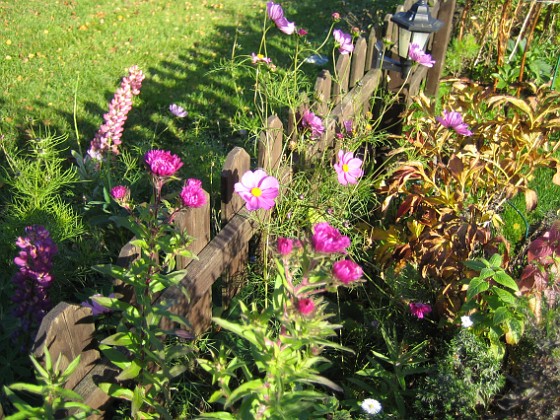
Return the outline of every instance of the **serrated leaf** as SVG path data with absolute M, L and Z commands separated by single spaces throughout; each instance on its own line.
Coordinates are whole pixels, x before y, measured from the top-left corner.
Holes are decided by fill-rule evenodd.
M 514 279 L 510 276 L 505 272 L 505 271 L 501 270 L 496 272 L 493 278 L 496 282 L 515 291 L 519 290 L 518 286 Z
M 469 284 L 466 297 L 467 301 L 469 301 L 479 294 L 485 291 L 490 287 L 488 282 L 486 280 L 476 277 L 474 278 L 473 278 Z
M 494 269 L 497 268 L 501 267 L 503 260 L 502 256 L 500 254 L 496 253 L 490 257 L 489 261 L 490 266 L 494 268 Z
M 486 266 L 482 261 L 478 260 L 468 260 L 463 262 L 463 264 L 469 268 L 478 272 L 480 272 L 482 269 L 486 267 Z
M 513 317 L 513 314 L 508 309 L 504 307 L 500 307 L 494 312 L 493 319 L 493 324 L 495 325 L 499 325 L 505 322 Z
M 500 300 L 509 305 L 514 305 L 518 302 L 517 301 L 516 297 L 510 292 L 504 289 L 502 289 L 498 287 L 494 287 L 492 290 L 500 299 Z

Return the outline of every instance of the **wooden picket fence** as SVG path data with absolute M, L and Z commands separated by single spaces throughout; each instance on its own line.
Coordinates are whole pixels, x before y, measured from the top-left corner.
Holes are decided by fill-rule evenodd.
M 210 233 L 210 205 L 201 208 L 184 210 L 174 222 L 195 239 L 190 248 L 198 259 L 180 259 L 176 268 L 189 268 L 179 286 L 166 289 L 156 301 L 170 303 L 172 312 L 185 316 L 190 322 L 193 334 L 201 334 L 210 328 L 212 313 L 212 286 L 219 277 L 224 281 L 223 297 L 226 304 L 232 299 L 243 283 L 243 273 L 249 257 L 249 242 L 259 230 L 245 209 L 243 200 L 233 192 L 233 186 L 250 167 L 250 156 L 243 148 L 235 147 L 227 156 L 221 175 L 221 214 L 223 227 L 212 239 Z M 100 355 L 94 338 L 95 326 L 90 309 L 62 302 L 47 314 L 43 320 L 35 341 L 34 353 L 40 357 L 46 345 L 55 361 L 62 354 L 62 368 L 80 354 L 82 360 L 66 386 L 84 397 L 84 402 L 103 413 L 112 405 L 112 400 L 97 387 L 96 383 L 113 381 L 118 371 Z M 323 118 L 326 130 L 317 143 L 315 152 L 319 153 L 330 148 L 336 149 L 336 131 L 343 122 L 369 110 L 372 95 L 380 85 L 386 72 L 371 67 L 377 35 L 373 30 L 368 38 L 358 37 L 353 55 L 340 55 L 335 65 L 336 83 L 328 70 L 323 71 L 317 79 L 312 110 Z M 421 83 L 425 81 L 424 92 L 436 94 L 451 29 L 451 23 L 456 0 L 436 1 L 430 11 L 446 24 L 432 39 L 431 53 L 437 64 L 432 68 L 418 67 L 402 91 L 409 95 L 417 93 Z M 271 174 L 282 174 L 282 180 L 289 183 L 291 170 L 283 161 L 284 142 L 297 132 L 297 122 L 293 113 L 285 125 L 277 116 L 270 116 L 259 138 L 258 165 Z M 120 252 L 118 264 L 125 265 L 137 256 L 136 248 L 128 242 Z M 403 82 L 398 73 L 389 72 L 389 89 L 395 89 Z M 396 29 L 388 19 L 384 38 L 395 39 Z M 414 1 L 406 0 L 404 10 L 408 9 Z

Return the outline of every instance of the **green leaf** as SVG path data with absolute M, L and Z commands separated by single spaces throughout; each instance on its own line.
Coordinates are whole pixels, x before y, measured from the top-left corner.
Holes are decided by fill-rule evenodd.
M 180 269 L 182 270 L 177 270 L 162 276 L 160 277 L 164 277 L 165 281 L 166 284 L 170 286 L 179 284 L 182 280 L 186 277 L 187 271 L 186 269 Z
M 131 344 L 132 342 L 132 337 L 130 332 L 118 332 L 101 341 L 101 344 L 104 344 L 116 346 L 127 346 Z
M 213 413 L 202 413 L 197 415 L 197 417 L 226 420 L 235 420 L 238 418 L 232 414 L 228 412 L 215 412 Z
M 129 281 L 129 275 L 128 270 L 124 269 L 124 268 L 117 265 L 109 264 L 105 264 L 101 265 L 96 265 L 92 268 L 97 271 L 110 277 L 113 277 L 117 279 L 125 281 Z
M 100 343 L 99 348 L 111 363 L 122 369 L 124 369 L 129 365 L 130 361 L 126 355 L 122 352 L 115 348 Z
M 108 297 L 102 296 L 92 296 L 91 299 L 95 302 L 106 308 L 108 308 L 115 311 L 116 310 L 124 311 L 128 310 L 131 306 L 129 303 L 122 301 L 117 298 Z
M 213 317 L 212 320 L 217 324 L 223 328 L 234 333 L 243 338 L 247 340 L 251 343 L 260 348 L 261 345 L 257 339 L 255 334 L 246 326 L 241 325 L 219 318 Z
M 19 391 L 23 391 L 28 392 L 39 395 L 43 395 L 45 392 L 45 387 L 40 385 L 31 384 L 25 383 L 14 383 L 9 386 L 10 390 Z
M 339 392 L 343 392 L 343 389 L 338 385 L 329 379 L 319 375 L 307 375 L 306 377 L 298 379 L 297 382 L 302 382 L 319 384 L 327 387 L 335 391 Z
M 494 268 L 500 268 L 502 264 L 503 259 L 501 255 L 497 253 L 496 253 L 492 255 L 488 262 Z
M 130 390 L 113 383 L 98 383 L 98 387 L 109 396 L 116 398 L 124 399 L 128 401 L 132 401 L 133 396 L 133 392 Z
M 141 410 L 144 400 L 144 389 L 139 385 L 137 385 L 134 390 L 131 407 L 131 415 L 133 418 L 137 418 L 137 413 Z
M 473 278 L 469 284 L 466 297 L 467 301 L 468 301 L 472 300 L 475 296 L 485 291 L 490 287 L 488 282 L 482 278 L 476 277 L 474 278 Z
M 495 270 L 494 269 L 489 267 L 486 267 L 481 270 L 479 276 L 477 277 L 484 280 L 486 279 L 493 276 L 495 274 Z
M 119 381 L 128 380 L 136 378 L 140 373 L 142 366 L 139 364 L 137 360 L 132 360 L 128 365 L 116 378 Z
M 71 374 L 75 371 L 79 364 L 81 359 L 81 355 L 78 355 L 68 366 L 62 374 L 61 377 L 64 382 L 68 379 Z
M 255 379 L 244 383 L 234 390 L 226 400 L 224 406 L 225 408 L 229 407 L 235 403 L 239 399 L 247 396 L 254 393 L 254 391 L 261 389 L 263 387 L 263 383 L 261 379 Z
M 463 264 L 468 267 L 468 268 L 479 272 L 488 265 L 479 260 L 466 260 L 468 261 L 464 261 Z
M 63 388 L 59 388 L 58 390 L 57 388 L 57 394 L 61 397 L 67 399 L 67 400 L 78 401 L 78 402 L 83 400 L 83 397 L 75 391 Z
M 510 311 L 505 307 L 500 307 L 494 312 L 493 321 L 494 325 L 499 325 L 507 321 L 512 318 L 513 318 L 513 315 L 511 311 Z
M 513 278 L 508 275 L 505 271 L 501 270 L 496 272 L 493 278 L 498 283 L 515 291 L 518 291 L 519 289 L 517 284 Z
M 49 380 L 50 376 L 48 372 L 42 366 L 33 356 L 30 356 L 30 359 L 33 364 L 36 371 L 39 375 L 40 376 L 46 380 Z M 49 354 L 48 358 L 49 362 L 50 362 L 50 353 L 48 351 L 48 349 L 45 349 L 45 359 L 47 362 L 47 354 Z M 50 364 L 52 368 L 52 363 L 51 363 Z
M 513 306 L 515 306 L 517 302 L 517 298 L 510 292 L 506 290 L 502 289 L 498 287 L 493 287 L 492 290 L 495 294 L 497 294 L 500 300 L 504 303 Z

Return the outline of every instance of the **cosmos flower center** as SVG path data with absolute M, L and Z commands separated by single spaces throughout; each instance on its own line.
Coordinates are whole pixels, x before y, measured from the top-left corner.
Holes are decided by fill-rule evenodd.
M 349 171 L 349 167 L 348 164 L 343 164 L 342 166 L 342 170 L 345 172 L 348 172 Z
M 255 187 L 251 189 L 251 194 L 256 197 L 260 197 L 262 195 L 262 191 L 259 187 Z

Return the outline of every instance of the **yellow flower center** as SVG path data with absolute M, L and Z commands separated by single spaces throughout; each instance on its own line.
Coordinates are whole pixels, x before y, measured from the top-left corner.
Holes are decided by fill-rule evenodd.
M 347 164 L 343 164 L 342 166 L 342 170 L 345 172 L 348 172 L 349 170 L 349 168 Z
M 255 187 L 251 189 L 251 194 L 256 197 L 260 197 L 262 194 L 262 190 L 260 189 L 261 188 Z
M 257 58 L 261 60 L 264 59 L 264 55 L 262 54 L 257 54 Z

